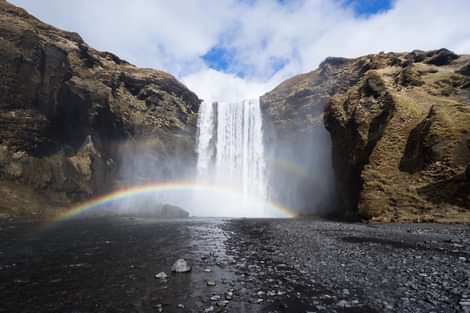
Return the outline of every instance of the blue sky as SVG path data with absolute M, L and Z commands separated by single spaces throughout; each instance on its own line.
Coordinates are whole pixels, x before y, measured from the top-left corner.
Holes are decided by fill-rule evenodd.
M 207 66 L 218 71 L 228 71 L 240 77 L 244 77 L 250 74 L 242 70 L 238 71 L 231 71 L 231 65 L 235 55 L 235 52 L 220 43 L 218 43 L 203 55 L 202 58 Z M 380 14 L 384 13 L 392 8 L 393 4 L 393 0 L 339 0 L 344 8 L 352 9 L 355 15 L 361 18 L 367 18 L 376 14 Z M 283 68 L 282 67 L 288 63 L 288 59 L 278 58 L 273 58 L 271 63 L 273 74 Z M 289 0 L 277 0 L 281 3 L 285 5 L 289 3 Z
M 78 32 L 91 46 L 101 50 L 110 51 L 139 66 L 161 69 L 173 74 L 205 100 L 231 100 L 259 96 L 293 75 L 313 70 L 328 56 L 354 57 L 382 51 L 410 51 L 416 49 L 428 50 L 445 47 L 460 53 L 470 53 L 470 0 L 353 0 L 107 0 L 85 0 L 75 1 L 53 0 L 10 0 L 46 22 L 67 30 Z
M 382 13 L 392 8 L 393 2 L 392 0 L 348 0 L 344 1 L 344 6 L 350 6 L 358 16 L 370 16 L 378 13 Z

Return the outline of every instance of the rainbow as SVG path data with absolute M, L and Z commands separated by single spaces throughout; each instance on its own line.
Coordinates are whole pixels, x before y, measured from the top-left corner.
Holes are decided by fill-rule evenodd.
M 54 218 L 53 223 L 57 222 L 67 220 L 94 209 L 98 209 L 101 207 L 105 207 L 122 200 L 129 199 L 133 197 L 145 195 L 152 195 L 164 192 L 185 191 L 199 191 L 230 195 L 239 197 L 242 195 L 238 191 L 224 187 L 209 185 L 199 184 L 188 182 L 164 182 L 131 187 L 114 191 L 114 192 L 100 196 L 72 207 L 64 209 L 63 213 Z M 295 215 L 286 208 L 269 201 L 268 206 L 274 210 L 279 217 L 294 217 Z M 266 202 L 254 199 L 254 203 L 262 204 L 266 205 Z
M 308 174 L 306 170 L 301 166 L 291 161 L 281 159 L 267 158 L 266 161 L 268 165 L 272 167 L 294 175 L 295 176 L 302 178 L 304 177 L 308 177 Z

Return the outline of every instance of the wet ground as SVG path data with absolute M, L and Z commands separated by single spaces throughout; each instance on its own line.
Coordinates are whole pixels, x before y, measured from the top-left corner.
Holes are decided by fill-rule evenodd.
M 26 220 L 0 220 L 0 312 L 267 312 L 470 312 L 470 230 L 469 226 L 421 225 L 375 225 L 338 223 L 310 220 L 203 220 L 195 219 L 164 221 L 134 218 L 112 217 L 70 221 L 46 227 L 38 222 Z M 171 273 L 171 266 L 178 258 L 184 258 L 193 266 L 190 273 Z M 154 275 L 161 272 L 168 274 L 168 279 L 157 279 Z

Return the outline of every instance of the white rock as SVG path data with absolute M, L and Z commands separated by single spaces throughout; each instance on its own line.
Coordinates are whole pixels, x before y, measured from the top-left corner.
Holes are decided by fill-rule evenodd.
M 350 304 L 345 300 L 340 300 L 336 305 L 336 306 L 344 308 L 350 307 Z
M 221 297 L 219 295 L 215 295 L 211 297 L 210 300 L 212 301 L 216 301 L 220 300 Z
M 155 278 L 163 280 L 167 279 L 168 275 L 164 272 L 161 272 L 157 274 L 156 273 Z
M 173 273 L 174 272 L 179 273 L 189 272 L 191 271 L 191 267 L 186 260 L 182 259 L 178 259 L 173 265 L 171 269 Z
M 225 300 L 221 301 L 216 303 L 218 304 L 215 304 L 219 307 L 223 307 L 227 306 L 230 302 Z

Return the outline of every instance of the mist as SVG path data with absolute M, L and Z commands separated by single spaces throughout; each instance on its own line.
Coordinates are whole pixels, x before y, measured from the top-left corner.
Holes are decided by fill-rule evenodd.
M 335 211 L 335 202 L 334 173 L 332 163 L 331 137 L 322 122 L 315 125 L 309 126 L 304 122 L 303 130 L 295 133 L 278 135 L 271 127 L 267 126 L 265 132 L 265 143 L 267 154 L 267 170 L 270 183 L 270 196 L 273 200 L 290 209 L 296 215 L 329 215 Z M 270 121 L 265 120 L 268 125 Z
M 278 217 L 291 217 L 289 210 L 274 202 L 267 196 L 268 184 L 264 151 L 262 118 L 258 99 L 235 102 L 204 102 L 199 109 L 196 133 L 189 136 L 187 132 L 162 132 L 149 136 L 142 136 L 137 140 L 132 140 L 115 144 L 114 148 L 118 155 L 116 181 L 113 192 L 118 194 L 117 198 L 91 210 L 90 214 L 109 214 L 147 216 L 158 215 L 162 207 L 168 205 L 176 206 L 186 211 L 193 217 L 248 217 L 255 218 Z M 125 197 L 119 196 L 122 192 L 127 193 Z
M 323 215 L 331 212 L 334 206 L 334 185 L 331 158 L 331 144 L 329 134 L 321 122 L 290 134 L 276 135 L 271 120 L 261 111 L 259 99 L 234 102 L 203 102 L 199 109 L 196 133 L 190 141 L 181 133 L 167 134 L 117 144 L 119 158 L 118 162 L 117 189 L 136 189 L 136 193 L 112 203 L 108 208 L 102 208 L 100 212 L 130 215 L 152 215 L 165 205 L 173 205 L 187 211 L 192 217 L 220 217 L 283 218 L 298 215 Z M 300 120 L 293 123 L 302 125 Z

